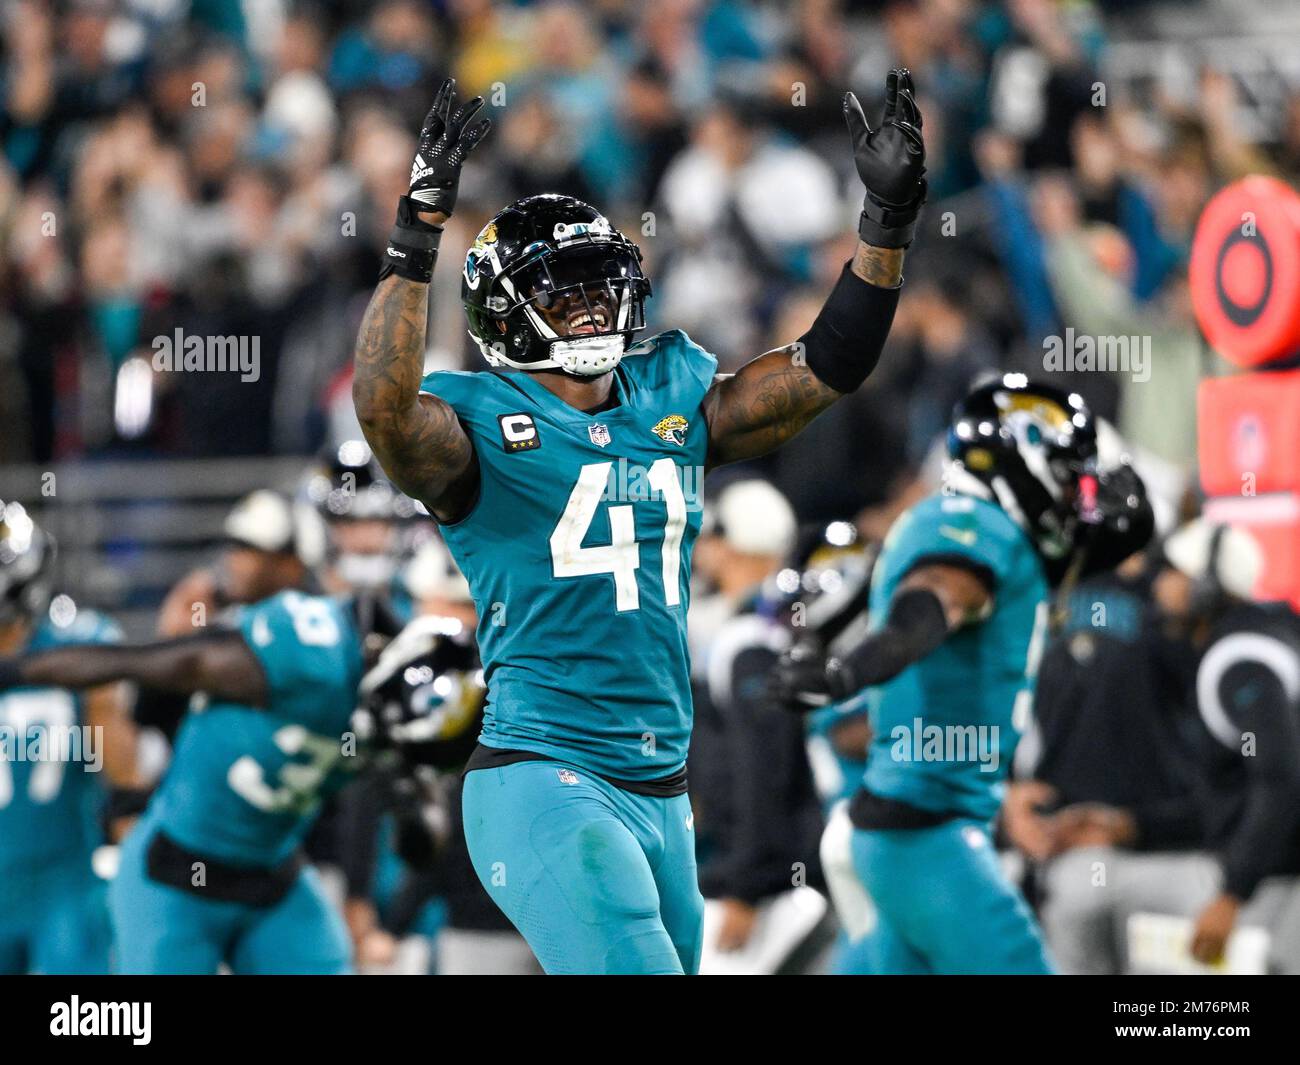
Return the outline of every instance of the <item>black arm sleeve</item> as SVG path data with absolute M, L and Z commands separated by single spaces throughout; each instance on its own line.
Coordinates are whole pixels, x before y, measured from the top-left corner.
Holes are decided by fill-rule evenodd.
M 845 656 L 837 672 L 834 695 L 842 697 L 867 687 L 883 683 L 939 647 L 950 633 L 943 604 L 931 590 L 920 588 L 904 589 L 893 598 L 886 623 Z
M 251 706 L 262 706 L 266 698 L 266 681 L 260 664 L 238 631 L 221 631 L 144 645 L 68 645 L 21 657 L 13 664 L 12 677 L 0 678 L 0 685 L 25 684 L 69 688 L 85 688 L 123 680 L 172 694 L 190 695 L 200 691 Z
M 1221 856 L 1225 878 L 1224 889 L 1241 900 L 1249 899 L 1263 878 L 1278 871 L 1287 846 L 1300 826 L 1300 742 L 1297 709 L 1279 677 L 1267 666 L 1255 660 L 1244 660 L 1224 669 L 1218 684 L 1220 704 L 1243 735 L 1243 762 L 1246 769 L 1247 793 L 1242 815 L 1225 844 Z
M 846 264 L 837 283 L 810 329 L 800 339 L 809 367 L 820 381 L 838 392 L 847 394 L 855 391 L 875 368 L 892 324 L 901 288 L 884 288 L 870 284 L 859 277 Z

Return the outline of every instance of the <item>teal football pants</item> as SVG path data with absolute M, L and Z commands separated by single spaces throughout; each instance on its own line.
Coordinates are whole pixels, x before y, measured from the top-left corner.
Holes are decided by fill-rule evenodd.
M 878 924 L 854 955 L 872 973 L 1009 974 L 1048 974 L 1053 972 L 1037 923 L 1022 896 L 1003 875 L 986 828 L 975 820 L 957 819 L 929 829 L 853 831 L 851 844 L 854 867 L 878 912 Z
M 462 805 L 468 849 L 477 874 L 488 893 L 525 938 L 548 974 L 692 974 L 698 971 L 702 944 L 703 900 L 698 887 L 694 848 L 693 820 L 687 796 L 651 797 L 629 793 L 578 767 L 554 761 L 533 761 L 471 771 L 465 777 Z
M 325 896 L 315 869 L 305 868 L 290 891 L 274 906 L 256 907 L 234 902 L 207 899 L 153 880 L 146 871 L 146 851 L 154 829 L 146 817 L 131 832 L 121 846 L 121 864 L 108 892 L 117 971 L 128 974 L 213 974 L 224 961 L 235 974 L 341 974 L 349 972 L 351 948 L 341 916 Z
M 32 973 L 85 975 L 106 974 L 109 970 L 110 933 L 104 882 L 91 872 L 89 857 L 82 860 L 43 866 L 37 864 L 18 870 L 0 870 L 0 975 Z

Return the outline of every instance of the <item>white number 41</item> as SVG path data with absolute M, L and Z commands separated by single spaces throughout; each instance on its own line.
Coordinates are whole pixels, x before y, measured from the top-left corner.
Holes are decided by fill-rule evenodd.
M 584 547 L 583 542 L 605 491 L 612 462 L 584 464 L 561 518 L 549 539 L 554 573 L 559 578 L 611 573 L 614 577 L 617 611 L 638 610 L 640 603 L 636 572 L 640 564 L 632 504 L 609 506 L 610 544 Z M 667 509 L 662 545 L 662 571 L 666 605 L 680 605 L 680 549 L 687 522 L 686 502 L 673 460 L 665 457 L 655 461 L 648 470 L 648 482 L 662 497 Z

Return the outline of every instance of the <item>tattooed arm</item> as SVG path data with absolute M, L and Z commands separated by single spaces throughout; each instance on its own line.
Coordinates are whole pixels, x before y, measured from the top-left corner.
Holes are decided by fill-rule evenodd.
M 478 489 L 479 469 L 471 442 L 452 408 L 443 401 L 419 390 L 422 375 L 429 286 L 394 274 L 381 281 L 367 309 L 356 346 L 353 400 L 363 432 L 382 467 L 401 491 L 422 502 L 439 520 L 451 521 L 465 515 Z
M 795 343 L 758 356 L 733 375 L 720 375 L 704 397 L 703 408 L 709 428 L 708 468 L 765 454 L 784 444 L 844 394 L 822 382 L 806 363 L 803 344 Z M 904 249 L 886 249 L 860 243 L 849 270 L 856 279 L 879 288 L 893 290 L 900 284 Z
M 409 193 L 399 201 L 397 222 L 387 244 L 381 279 L 365 314 L 355 350 L 354 403 L 364 435 L 386 473 L 401 491 L 422 502 L 439 520 L 452 521 L 464 516 L 473 502 L 479 485 L 479 469 L 471 442 L 453 409 L 444 401 L 420 392 L 428 312 L 428 292 L 443 225 L 455 207 L 462 163 L 487 132 L 490 120 L 468 124 L 484 103 L 478 96 L 455 108 L 455 79 L 444 80 L 422 127 L 412 169 Z

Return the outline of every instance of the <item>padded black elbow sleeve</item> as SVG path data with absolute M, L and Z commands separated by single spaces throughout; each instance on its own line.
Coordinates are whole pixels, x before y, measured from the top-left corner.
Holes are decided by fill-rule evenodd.
M 850 393 L 856 390 L 876 366 L 895 314 L 901 287 L 885 288 L 870 284 L 853 273 L 847 263 L 834 288 L 810 329 L 799 339 L 809 367 L 821 382 L 841 393 Z
M 946 639 L 949 631 L 945 611 L 938 597 L 929 589 L 913 588 L 902 591 L 892 600 L 886 624 L 870 636 L 843 662 L 841 683 L 852 692 L 888 681 L 910 665 L 931 653 Z

